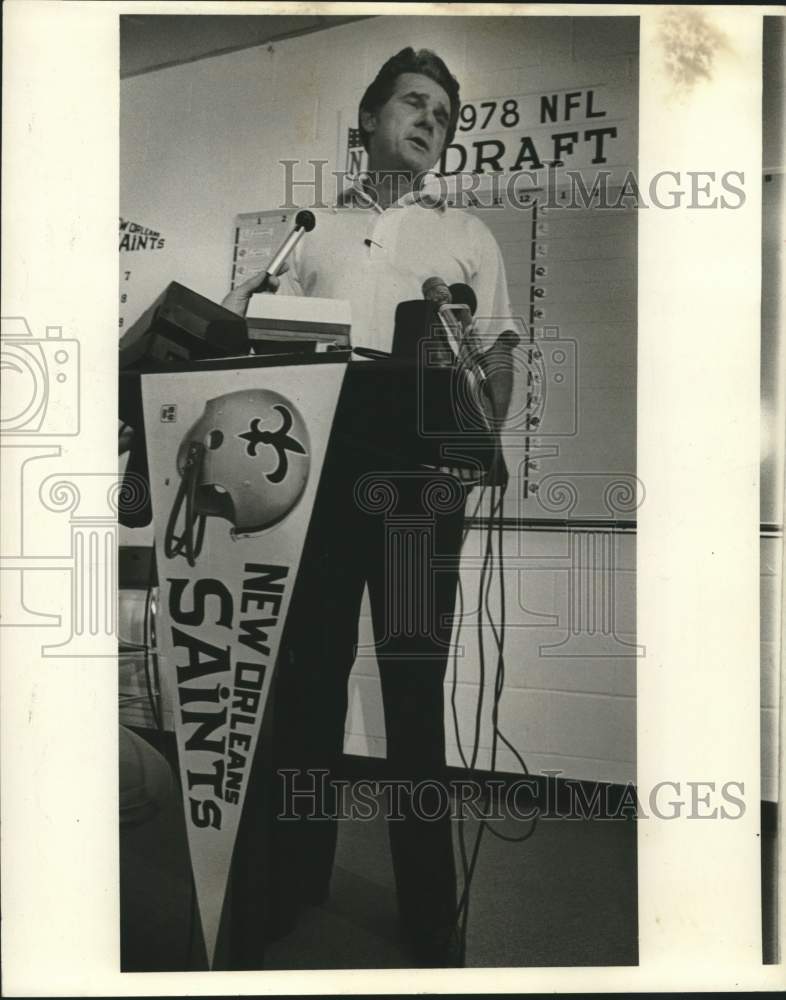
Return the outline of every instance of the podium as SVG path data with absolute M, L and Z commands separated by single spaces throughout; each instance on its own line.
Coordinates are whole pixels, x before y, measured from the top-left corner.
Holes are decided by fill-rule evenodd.
M 442 363 L 430 364 L 430 345 L 420 326 L 412 331 L 406 356 L 354 361 L 351 350 L 180 361 L 154 358 L 121 375 L 121 418 L 142 432 L 131 467 L 149 481 L 161 594 L 157 623 L 161 669 L 174 710 L 187 829 L 208 968 L 264 969 L 267 870 L 265 865 L 268 806 L 265 775 L 270 770 L 274 672 L 288 668 L 281 642 L 296 581 L 311 568 L 300 556 L 332 468 L 351 452 L 354 469 L 402 471 L 446 466 L 482 474 L 493 468 L 497 445 L 463 372 Z M 259 499 L 272 481 L 285 482 L 299 477 L 280 511 L 266 521 L 264 508 L 244 520 L 238 514 L 244 504 L 265 508 Z M 172 522 L 188 510 L 202 520 L 187 547 Z M 233 463 L 216 464 L 228 447 L 235 447 L 237 475 L 225 472 Z

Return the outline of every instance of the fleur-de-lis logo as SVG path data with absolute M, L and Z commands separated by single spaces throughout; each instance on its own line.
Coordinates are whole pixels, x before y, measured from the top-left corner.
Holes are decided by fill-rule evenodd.
M 273 407 L 282 416 L 282 424 L 274 431 L 263 431 L 258 428 L 262 418 L 254 418 L 250 421 L 249 430 L 237 436 L 247 441 L 246 454 L 252 457 L 257 457 L 257 448 L 259 444 L 273 447 L 277 453 L 278 463 L 274 471 L 266 474 L 266 478 L 276 485 L 284 480 L 288 472 L 288 452 L 306 455 L 306 451 L 302 444 L 295 438 L 288 434 L 294 423 L 292 414 L 286 406 L 277 403 Z

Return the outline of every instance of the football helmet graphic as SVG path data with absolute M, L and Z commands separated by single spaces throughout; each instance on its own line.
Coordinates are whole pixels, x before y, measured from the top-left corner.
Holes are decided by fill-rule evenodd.
M 301 498 L 307 482 L 310 465 L 310 442 L 305 422 L 295 406 L 283 396 L 273 390 L 258 388 L 229 393 L 208 401 L 203 414 L 184 437 L 177 454 L 177 466 L 181 480 L 166 528 L 164 547 L 168 559 L 183 554 L 192 567 L 202 548 L 207 517 L 213 516 L 230 521 L 232 536 L 257 533 L 278 523 L 292 511 Z M 176 527 L 185 504 L 184 526 Z

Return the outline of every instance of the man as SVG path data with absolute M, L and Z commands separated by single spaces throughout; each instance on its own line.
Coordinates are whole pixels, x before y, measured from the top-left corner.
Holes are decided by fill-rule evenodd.
M 369 156 L 362 191 L 355 187 L 344 192 L 336 209 L 317 211 L 317 228 L 298 244 L 293 255 L 293 265 L 282 281 L 284 293 L 348 299 L 352 307 L 353 335 L 361 345 L 388 352 L 392 345 L 394 311 L 399 302 L 421 298 L 423 282 L 439 275 L 446 283 L 465 282 L 476 292 L 478 316 L 499 319 L 501 333 L 511 314 L 502 258 L 492 234 L 476 216 L 444 205 L 428 210 L 431 200 L 419 201 L 414 186 L 436 165 L 444 149 L 454 138 L 460 105 L 458 84 L 440 58 L 425 50 L 404 49 L 385 64 L 360 101 L 359 130 Z M 231 292 L 222 304 L 244 316 L 252 293 L 277 290 L 280 282 L 257 274 Z M 342 213 L 341 207 L 367 209 Z
M 445 781 L 444 688 L 467 494 L 456 479 L 346 449 L 327 459 L 282 646 L 274 698 L 274 756 L 277 769 L 295 770 L 294 788 L 301 790 L 319 783 L 304 772 L 336 772 L 343 747 L 348 678 L 355 656 L 361 600 L 368 585 L 384 706 L 388 776 L 399 781 Z M 471 285 L 477 297 L 477 316 L 491 318 L 490 331 L 501 334 L 511 317 L 503 261 L 493 236 L 478 218 L 460 210 L 419 202 L 418 180 L 435 165 L 455 132 L 460 107 L 459 86 L 441 59 L 430 51 L 406 48 L 384 64 L 359 104 L 359 127 L 369 158 L 364 184 L 345 191 L 335 209 L 318 211 L 316 229 L 298 244 L 282 284 L 289 293 L 348 299 L 352 306 L 353 342 L 384 353 L 391 351 L 396 305 L 422 297 L 422 285 L 430 277 Z M 408 792 L 385 804 L 399 815 L 388 822 L 402 933 L 416 965 L 456 965 L 456 882 L 449 813 L 428 820 L 445 801 L 427 791 L 415 802 Z M 272 870 L 278 910 L 274 917 L 284 930 L 294 920 L 296 901 L 320 902 L 327 896 L 336 842 L 336 822 L 304 818 L 300 824 L 282 819 L 274 830 Z M 429 553 L 390 553 L 385 516 L 373 503 L 374 478 L 389 489 L 398 516 L 430 524 Z M 489 413 L 497 425 L 503 420 L 510 394 L 510 373 L 498 370 L 485 387 Z M 280 282 L 257 275 L 228 295 L 223 304 L 244 316 L 252 293 L 277 290 Z M 400 627 L 406 604 L 415 607 L 416 627 Z M 329 813 L 336 805 L 329 790 L 318 795 L 319 806 Z M 396 593 L 393 579 L 409 581 Z M 427 581 L 417 593 L 412 589 L 417 579 Z

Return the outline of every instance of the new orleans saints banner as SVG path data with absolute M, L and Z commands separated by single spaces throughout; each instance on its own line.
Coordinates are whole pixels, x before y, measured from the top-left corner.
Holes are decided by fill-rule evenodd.
M 173 713 L 190 854 L 208 962 L 212 966 L 232 855 L 264 709 L 346 365 L 340 362 L 283 367 L 145 375 L 142 382 L 160 591 L 157 631 L 164 695 Z

